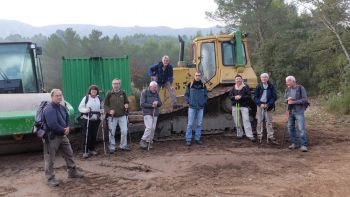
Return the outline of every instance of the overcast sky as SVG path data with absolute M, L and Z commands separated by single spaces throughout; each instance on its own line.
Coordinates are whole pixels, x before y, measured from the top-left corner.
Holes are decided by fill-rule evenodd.
M 205 11 L 214 11 L 217 7 L 213 0 L 54 0 L 6 0 L 1 2 L 1 6 L 0 19 L 17 20 L 35 26 L 41 26 L 59 24 L 90 24 L 104 26 L 108 25 L 125 27 L 136 26 L 167 26 L 175 28 L 188 27 L 210 27 L 220 24 L 205 18 Z

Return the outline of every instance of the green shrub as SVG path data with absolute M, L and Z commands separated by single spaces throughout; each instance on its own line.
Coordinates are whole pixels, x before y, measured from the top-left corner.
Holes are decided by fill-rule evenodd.
M 345 87 L 343 92 L 336 94 L 330 97 L 327 103 L 327 109 L 331 112 L 344 115 L 346 114 L 350 114 L 350 86 L 346 88 Z
M 140 110 L 140 102 L 141 90 L 136 87 L 134 83 L 135 82 L 131 82 L 131 93 L 132 91 L 131 95 L 135 96 L 135 98 L 137 110 Z

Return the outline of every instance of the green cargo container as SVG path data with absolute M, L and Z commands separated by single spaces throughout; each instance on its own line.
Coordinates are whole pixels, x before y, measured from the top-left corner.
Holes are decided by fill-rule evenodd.
M 89 85 L 93 84 L 97 85 L 100 89 L 100 97 L 101 99 L 105 98 L 106 94 L 111 88 L 111 81 L 115 78 L 121 79 L 122 83 L 122 88 L 129 96 L 131 93 L 130 66 L 128 56 L 118 58 L 104 58 L 100 57 L 88 58 L 62 58 L 62 71 L 63 91 L 65 99 L 74 107 L 76 113 L 78 113 L 78 107 L 81 100 L 86 93 Z

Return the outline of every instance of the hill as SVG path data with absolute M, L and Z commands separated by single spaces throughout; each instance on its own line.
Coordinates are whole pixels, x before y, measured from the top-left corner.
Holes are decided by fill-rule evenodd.
M 91 33 L 91 30 L 97 30 L 103 32 L 104 35 L 113 36 L 116 34 L 120 37 L 123 37 L 129 35 L 139 34 L 154 35 L 152 34 L 168 36 L 186 35 L 190 36 L 194 35 L 199 31 L 205 35 L 211 33 L 217 33 L 222 29 L 218 27 L 206 28 L 199 28 L 193 27 L 181 28 L 177 29 L 163 26 L 155 27 L 142 27 L 138 26 L 130 27 L 103 26 L 83 24 L 69 24 L 53 25 L 38 27 L 29 25 L 18 21 L 8 20 L 0 20 L 0 37 L 4 38 L 10 35 L 17 34 L 21 35 L 25 37 L 31 37 L 37 34 L 41 34 L 47 36 L 49 36 L 54 33 L 58 30 L 64 30 L 68 28 L 72 28 L 81 36 L 85 36 Z

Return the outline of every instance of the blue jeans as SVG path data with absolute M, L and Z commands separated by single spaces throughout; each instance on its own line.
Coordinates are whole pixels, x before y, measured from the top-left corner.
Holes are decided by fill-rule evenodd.
M 116 144 L 115 139 L 115 133 L 117 125 L 119 124 L 121 136 L 120 139 L 120 148 L 122 149 L 127 147 L 127 132 L 128 128 L 126 116 L 124 115 L 125 116 L 115 117 L 108 117 L 109 136 L 109 150 L 114 152 Z
M 199 142 L 201 135 L 201 131 L 202 125 L 203 113 L 204 109 L 197 109 L 189 108 L 188 111 L 188 121 L 186 133 L 186 141 L 189 142 L 192 140 L 192 128 L 195 117 L 196 115 L 197 117 L 197 121 L 195 131 L 195 140 L 198 140 Z
M 295 121 L 297 121 L 298 126 L 300 133 L 300 141 L 301 145 L 306 146 L 308 146 L 307 135 L 306 136 L 305 123 L 304 112 L 299 112 L 291 111 L 289 114 L 288 125 L 288 129 L 290 136 L 292 145 L 293 144 L 298 144 L 297 142 L 297 138 Z

